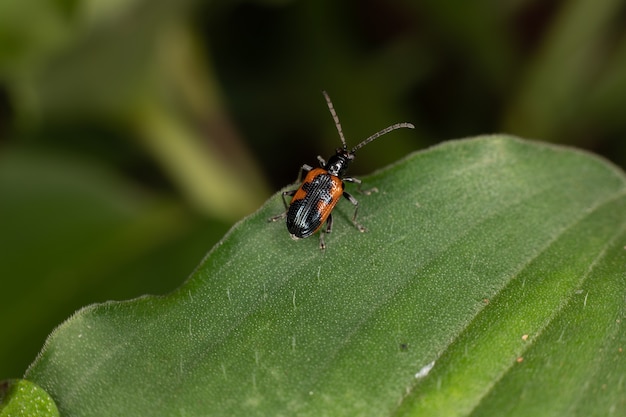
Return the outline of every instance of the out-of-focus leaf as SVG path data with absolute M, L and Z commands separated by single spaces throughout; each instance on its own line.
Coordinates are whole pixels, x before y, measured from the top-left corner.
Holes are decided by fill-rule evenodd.
M 187 275 L 206 252 L 206 248 L 216 242 L 226 229 L 225 225 L 202 219 L 170 200 L 151 195 L 104 168 L 69 155 L 19 150 L 5 150 L 0 157 L 0 315 L 3 319 L 0 348 L 0 378 L 20 377 L 52 329 L 72 312 L 88 303 L 133 297 L 146 292 L 163 293 L 172 290 L 180 280 L 180 275 Z
M 0 417 L 58 417 L 59 413 L 54 402 L 46 392 L 35 384 L 29 381 L 23 380 L 12 380 L 10 381 L 0 382 Z

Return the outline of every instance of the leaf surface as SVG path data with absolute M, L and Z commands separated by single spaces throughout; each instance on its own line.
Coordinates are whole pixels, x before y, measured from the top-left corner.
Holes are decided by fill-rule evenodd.
M 267 219 L 283 210 L 278 194 L 259 211 L 241 222 L 212 250 L 186 283 L 169 295 L 95 305 L 79 311 L 54 332 L 26 376 L 50 392 L 63 416 L 139 415 L 164 416 L 248 415 L 351 416 L 413 415 L 418 416 L 518 415 L 523 416 L 620 415 L 626 412 L 624 344 L 625 247 L 625 176 L 615 167 L 588 153 L 500 136 L 492 136 L 447 143 L 413 155 L 363 180 L 366 188 L 376 186 L 381 192 L 360 196 L 359 220 L 369 231 L 362 235 L 351 225 L 352 205 L 339 202 L 332 234 L 326 237 L 327 251 L 320 251 L 316 237 L 292 242 L 283 224 L 267 223 Z

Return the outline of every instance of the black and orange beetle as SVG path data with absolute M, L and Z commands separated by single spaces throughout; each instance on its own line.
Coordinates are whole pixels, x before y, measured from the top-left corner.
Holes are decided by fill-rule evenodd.
M 367 230 L 356 221 L 359 203 L 353 196 L 344 190 L 344 182 L 350 182 L 358 184 L 358 191 L 367 194 L 377 190 L 362 191 L 360 179 L 345 176 L 350 164 L 354 159 L 356 151 L 377 138 L 398 128 L 415 128 L 411 123 L 398 123 L 388 127 L 374 134 L 363 141 L 348 151 L 347 146 L 338 117 L 328 94 L 324 91 L 323 93 L 339 134 L 343 146 L 337 149 L 335 155 L 331 156 L 327 162 L 320 156 L 316 157 L 321 165 L 318 169 L 305 164 L 301 167 L 298 177 L 299 182 L 303 172 L 307 172 L 306 176 L 298 189 L 283 192 L 282 197 L 286 212 L 270 218 L 269 221 L 275 221 L 286 217 L 287 228 L 293 239 L 306 238 L 318 231 L 326 221 L 326 229 L 320 233 L 320 249 L 325 249 L 324 234 L 330 233 L 332 229 L 332 211 L 342 196 L 355 206 L 352 222 L 359 231 L 363 232 Z M 285 200 L 285 196 L 293 196 L 290 204 Z

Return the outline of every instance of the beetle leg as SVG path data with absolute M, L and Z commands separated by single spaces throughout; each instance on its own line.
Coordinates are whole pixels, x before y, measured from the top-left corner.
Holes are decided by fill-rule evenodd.
M 332 221 L 333 223 L 332 212 L 328 217 L 326 221 L 326 225 L 325 230 L 320 231 L 320 248 L 321 250 L 325 250 L 326 246 L 324 239 L 324 235 L 327 234 L 331 233 L 332 229 Z
M 287 196 L 293 196 L 298 190 L 290 190 L 282 192 L 282 198 L 285 209 L 285 212 L 275 216 L 269 218 L 268 221 L 274 222 L 281 219 L 285 217 L 289 208 L 289 204 L 285 198 Z M 313 169 L 312 167 L 307 164 L 303 164 L 300 169 L 298 175 L 297 179 L 297 183 L 301 183 L 302 173 L 304 172 L 308 172 Z
M 300 169 L 298 174 L 297 181 L 295 181 L 299 184 L 302 180 L 302 176 L 303 172 L 307 172 L 307 173 L 313 169 L 310 165 L 306 164 L 303 164 Z
M 284 196 L 294 196 L 297 190 L 287 190 L 289 191 L 284 191 L 282 194 L 282 199 L 286 210 L 288 210 L 289 206 L 289 202 L 288 204 Z
M 369 195 L 375 192 L 378 192 L 378 189 L 375 187 L 372 188 L 367 190 L 362 190 L 362 182 L 360 179 L 351 177 L 346 177 L 342 179 L 344 180 L 342 181 L 347 182 L 358 184 L 357 191 L 362 194 L 367 195 Z
M 289 206 L 285 198 L 285 196 L 293 196 L 296 192 L 298 190 L 290 190 L 282 192 L 282 197 L 283 203 L 285 207 L 285 211 L 279 215 L 273 216 L 268 219 L 268 221 L 273 222 L 274 222 L 283 218 L 286 216 Z
M 273 216 L 268 219 L 268 222 L 273 222 L 277 221 L 286 217 L 287 212 L 286 211 L 278 215 Z
M 348 193 L 344 191 L 343 196 L 355 206 L 355 209 L 352 221 L 355 226 L 360 232 L 364 232 L 368 230 L 367 229 L 356 221 L 358 210 L 359 203 L 358 202 L 353 196 Z
M 317 158 L 319 162 L 321 167 L 324 168 L 326 166 L 326 162 L 324 158 L 320 155 L 318 155 Z

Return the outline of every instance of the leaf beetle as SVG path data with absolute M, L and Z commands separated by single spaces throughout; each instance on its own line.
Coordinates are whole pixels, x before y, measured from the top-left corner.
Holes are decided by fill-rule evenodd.
M 326 221 L 326 229 L 320 232 L 320 249 L 325 249 L 324 234 L 331 233 L 333 220 L 332 211 L 343 195 L 354 207 L 352 222 L 359 231 L 366 232 L 365 228 L 356 221 L 358 210 L 358 201 L 350 194 L 344 190 L 344 183 L 349 182 L 359 184 L 357 190 L 362 193 L 369 194 L 377 189 L 366 191 L 361 190 L 361 180 L 346 175 L 349 166 L 355 158 L 355 152 L 361 148 L 379 137 L 399 128 L 415 128 L 412 123 L 398 123 L 390 126 L 372 135 L 348 151 L 341 125 L 329 95 L 322 91 L 333 119 L 343 146 L 336 149 L 336 153 L 326 161 L 320 156 L 316 157 L 321 165 L 318 169 L 305 164 L 301 166 L 297 181 L 300 182 L 303 172 L 307 172 L 305 177 L 298 189 L 282 192 L 282 198 L 286 211 L 276 216 L 271 217 L 268 221 L 276 221 L 286 217 L 287 228 L 294 240 L 309 237 L 320 229 Z M 287 203 L 285 196 L 292 196 L 291 204 Z

